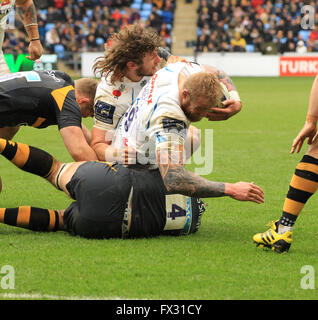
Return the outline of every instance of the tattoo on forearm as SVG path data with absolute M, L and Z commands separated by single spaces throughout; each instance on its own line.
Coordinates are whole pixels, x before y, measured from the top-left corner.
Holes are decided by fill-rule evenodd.
M 36 23 L 37 21 L 37 16 L 36 9 L 33 3 L 26 9 L 20 6 L 17 6 L 16 9 L 18 15 L 24 23 L 25 24 Z
M 172 161 L 172 157 L 170 152 L 162 152 L 158 152 L 157 157 L 161 174 L 163 178 L 164 183 L 169 194 L 173 194 L 177 193 L 193 197 L 200 197 L 204 198 L 211 197 L 220 197 L 225 196 L 225 184 L 220 182 L 216 182 L 210 181 L 195 174 L 185 169 L 183 164 Z

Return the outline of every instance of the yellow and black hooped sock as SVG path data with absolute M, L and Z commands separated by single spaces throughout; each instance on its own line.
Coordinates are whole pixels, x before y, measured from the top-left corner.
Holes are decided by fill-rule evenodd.
M 35 231 L 39 231 L 46 232 L 53 231 L 64 230 L 63 222 L 63 218 L 62 214 L 54 210 L 44 209 L 28 206 L 21 206 L 16 208 L 0 208 L 0 223 L 2 223 L 13 226 L 27 229 Z
M 18 143 L 8 140 L 0 139 L 0 153 L 6 158 L 18 167 L 25 171 L 32 173 L 45 178 L 50 174 L 53 164 L 53 157 L 45 151 L 36 148 L 22 143 Z
M 294 174 L 291 180 L 288 192 L 284 203 L 282 216 L 279 221 L 279 225 L 291 228 L 293 227 L 297 218 L 301 212 L 304 206 L 308 200 L 316 191 L 318 187 L 318 159 L 315 158 L 308 155 L 304 155 L 302 159 L 297 166 Z

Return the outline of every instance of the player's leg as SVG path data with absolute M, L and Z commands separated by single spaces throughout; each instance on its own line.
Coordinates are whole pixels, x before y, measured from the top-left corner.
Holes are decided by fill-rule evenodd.
M 0 154 L 9 160 L 19 168 L 25 171 L 42 177 L 59 189 L 65 191 L 69 195 L 65 185 L 69 182 L 78 167 L 83 162 L 70 163 L 68 164 L 62 163 L 57 160 L 51 155 L 43 150 L 21 143 L 14 142 L 10 140 L 0 139 Z
M 122 237 L 123 233 L 124 214 L 128 209 L 130 195 L 132 188 L 131 173 L 129 169 L 119 164 L 113 163 L 93 161 L 88 161 L 81 164 L 73 175 L 70 181 L 67 185 L 69 191 L 76 200 L 65 210 L 64 217 L 64 222 L 66 230 L 71 234 L 87 238 L 101 239 L 106 238 Z
M 7 140 L 11 140 L 15 135 L 18 131 L 20 127 L 18 126 L 14 126 L 16 127 L 4 127 L 0 128 L 0 138 L 7 139 Z
M 77 168 L 82 163 L 75 163 L 65 164 L 58 161 L 52 156 L 46 152 L 37 148 L 22 143 L 18 143 L 8 140 L 0 139 L 0 153 L 18 167 L 23 170 L 37 175 L 44 178 L 58 188 L 65 191 L 69 196 L 66 185 L 70 180 Z M 0 208 L 0 222 L 11 225 L 37 231 L 51 231 L 64 230 L 63 215 L 63 211 L 57 211 L 26 206 L 22 207 L 14 208 Z
M 19 129 L 19 126 L 15 127 L 4 127 L 0 128 L 0 138 L 8 139 L 12 139 Z M 2 190 L 2 181 L 0 176 L 0 193 Z
M 310 197 L 317 191 L 318 185 L 318 142 L 316 141 L 311 145 L 310 145 L 307 152 L 299 162 L 292 177 L 284 204 L 280 219 L 271 224 L 271 229 L 263 233 L 257 234 L 253 237 L 255 243 L 273 248 L 273 250 L 280 252 L 288 251 L 292 240 L 292 234 L 295 223 L 297 219 Z
M 0 128 L 0 137 L 3 138 L 8 139 L 12 139 L 13 137 L 19 129 L 19 127 L 3 127 L 5 128 Z M 4 58 L 4 55 L 2 50 L 0 48 L 0 76 L 2 76 L 6 74 L 9 74 L 10 72 L 9 68 Z M 0 44 L 2 48 L 2 46 L 4 35 L 2 32 L 0 35 Z M 0 193 L 2 189 L 2 181 L 0 176 Z
M 38 175 L 45 178 L 50 182 L 54 181 L 53 177 L 62 165 L 50 155 L 44 151 L 21 143 L 16 143 L 10 140 L 0 139 L 0 153 L 18 167 L 25 171 Z M 44 209 L 29 207 L 31 206 L 22 206 L 24 207 L 12 208 L 0 208 L 0 222 L 10 225 L 39 231 L 50 231 L 63 230 L 63 217 L 62 212 Z
M 51 231 L 60 231 L 65 230 L 64 226 L 63 219 L 64 210 L 56 210 L 44 209 L 35 207 L 27 206 L 22 206 L 15 208 L 0 208 L 0 223 L 6 224 L 12 226 L 28 229 L 34 231 L 48 232 Z
M 27 172 L 29 172 L 45 178 L 51 182 L 50 177 L 58 170 L 61 165 L 58 161 L 54 159 L 51 155 L 44 151 L 22 143 L 18 143 L 13 141 L 0 138 L 0 151 L 1 155 L 5 157 L 19 168 Z

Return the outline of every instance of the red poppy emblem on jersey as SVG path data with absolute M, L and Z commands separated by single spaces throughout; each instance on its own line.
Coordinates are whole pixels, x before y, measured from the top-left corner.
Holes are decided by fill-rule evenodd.
M 114 96 L 118 98 L 119 97 L 120 97 L 122 93 L 121 92 L 120 90 L 114 90 L 113 93 Z

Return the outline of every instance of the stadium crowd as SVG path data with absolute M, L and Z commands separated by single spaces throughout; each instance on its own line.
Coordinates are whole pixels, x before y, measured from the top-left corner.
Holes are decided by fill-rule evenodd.
M 201 0 L 198 10 L 196 52 L 260 52 L 264 54 L 281 54 L 285 52 L 296 52 L 301 53 L 318 51 L 318 28 L 307 30 L 301 29 L 301 8 L 304 4 L 303 0 Z M 47 53 L 57 53 L 61 59 L 65 56 L 65 52 L 85 52 L 104 51 L 104 46 L 112 33 L 127 25 L 137 21 L 145 26 L 149 26 L 157 30 L 162 38 L 162 46 L 171 49 L 171 41 L 176 0 L 43 0 L 45 1 L 35 0 L 35 4 L 38 10 L 38 21 L 41 41 Z M 4 53 L 24 53 L 28 45 L 28 41 L 22 23 L 16 20 L 13 12 L 8 21 L 8 28 L 3 45 Z M 305 3 L 313 6 L 318 12 L 318 6 L 313 0 Z
M 264 54 L 281 54 L 285 52 L 296 52 L 301 53 L 318 51 L 318 31 L 316 28 L 312 30 L 305 30 L 301 28 L 301 18 L 302 20 L 301 8 L 305 3 L 301 0 L 210 0 L 200 0 L 200 5 L 198 9 L 197 38 L 197 43 L 196 48 L 198 52 L 260 52 Z M 312 5 L 316 13 L 318 6 L 315 1 L 307 1 L 306 4 Z
M 156 30 L 163 38 L 161 46 L 171 48 L 171 33 L 173 25 L 174 12 L 175 8 L 175 0 L 43 0 L 33 0 L 38 11 L 38 22 L 41 41 L 47 53 L 57 53 L 61 59 L 65 56 L 65 52 L 92 52 L 104 50 L 104 45 L 109 39 L 110 35 L 126 25 L 131 24 L 137 21 L 146 27 L 150 26 Z M 17 54 L 24 53 L 28 45 L 28 40 L 23 29 L 23 25 L 19 20 L 15 19 L 14 13 L 8 18 L 8 27 L 3 46 L 3 52 Z

